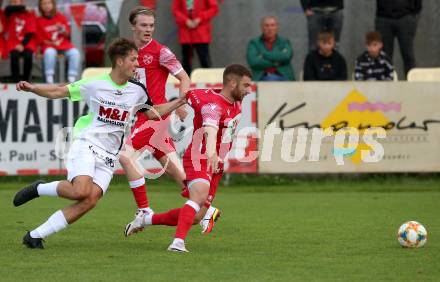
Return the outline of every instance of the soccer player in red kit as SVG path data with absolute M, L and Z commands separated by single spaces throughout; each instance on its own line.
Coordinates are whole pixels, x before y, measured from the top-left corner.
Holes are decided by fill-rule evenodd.
M 143 214 L 153 213 L 148 201 L 143 170 L 138 169 L 132 160 L 146 149 L 152 152 L 154 158 L 158 160 L 170 176 L 184 189 L 185 174 L 176 153 L 175 145 L 168 132 L 169 118 L 158 121 L 148 120 L 144 114 L 139 113 L 130 137 L 119 160 L 128 178 L 131 189 L 138 207 L 134 221 L 128 224 L 125 231 L 126 237 L 142 230 L 136 222 L 140 222 Z M 155 27 L 155 12 L 145 7 L 137 7 L 131 11 L 129 18 L 135 43 L 139 49 L 138 62 L 140 67 L 137 71 L 138 78 L 146 87 L 154 105 L 166 103 L 165 90 L 166 81 L 170 73 L 180 81 L 179 93 L 182 97 L 189 89 L 191 83 L 189 77 L 176 57 L 168 48 L 152 38 Z M 211 229 L 207 232 L 209 223 L 215 221 L 219 215 L 219 211 L 212 206 L 206 214 L 206 220 L 201 221 L 202 233 L 209 233 Z M 182 106 L 176 112 L 180 119 L 184 119 L 186 115 L 186 110 Z
M 184 241 L 195 219 L 201 217 L 202 211 L 210 206 L 215 196 L 219 182 L 223 173 L 223 161 L 230 149 L 241 114 L 241 102 L 245 95 L 250 92 L 251 82 L 251 72 L 242 65 L 235 64 L 227 67 L 223 74 L 223 90 L 205 89 L 197 89 L 189 91 L 186 95 L 188 104 L 194 109 L 194 130 L 192 142 L 186 150 L 183 159 L 183 164 L 189 191 L 189 198 L 182 208 L 174 209 L 161 214 L 143 214 L 142 226 L 159 225 L 177 226 L 175 238 L 167 250 L 181 252 L 187 252 Z

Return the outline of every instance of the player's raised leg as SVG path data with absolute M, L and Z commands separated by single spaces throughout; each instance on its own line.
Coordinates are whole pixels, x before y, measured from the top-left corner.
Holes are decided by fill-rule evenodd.
M 136 211 L 134 220 L 127 225 L 124 234 L 127 236 L 131 235 L 143 230 L 141 226 L 141 219 L 144 214 L 153 214 L 153 210 L 149 207 L 149 203 L 147 195 L 147 191 L 144 177 L 142 168 L 138 167 L 136 160 L 140 156 L 140 151 L 138 151 L 128 144 L 125 143 L 124 150 L 120 155 L 119 161 L 125 172 L 134 198 L 137 206 L 137 211 Z
M 138 209 L 143 210 L 149 210 L 149 203 L 148 198 L 146 194 L 146 190 L 144 174 L 143 168 L 138 166 L 136 161 L 139 157 L 142 151 L 134 149 L 130 144 L 125 144 L 124 149 L 120 154 L 119 161 L 125 172 L 131 189 L 137 205 Z
M 148 196 L 144 178 L 142 174 L 142 169 L 137 167 L 134 161 L 138 156 L 137 152 L 133 147 L 126 145 L 128 147 L 120 157 L 120 162 L 125 171 L 138 208 L 134 220 L 127 224 L 124 232 L 125 236 L 130 236 L 143 230 L 145 226 L 143 219 L 144 217 L 148 218 L 153 216 L 153 211 L 149 206 Z M 167 173 L 178 183 L 182 190 L 187 189 L 184 183 L 185 175 L 183 168 L 177 156 L 172 142 L 169 142 L 167 148 L 155 148 L 153 156 L 157 158 Z M 211 232 L 215 222 L 219 218 L 220 212 L 216 207 L 208 207 L 200 210 L 193 224 L 201 223 L 202 233 L 207 234 Z M 177 223 L 175 215 L 179 213 L 169 211 L 172 213 L 158 215 L 158 225 L 162 225 L 175 226 Z M 134 137 L 135 144 L 139 137 Z M 147 225 L 152 224 L 150 219 Z M 167 154 L 164 153 L 166 150 Z
M 183 208 L 176 208 L 163 213 L 145 214 L 142 216 L 140 220 L 142 228 L 143 229 L 149 226 L 154 225 L 173 226 L 177 226 L 180 213 Z M 193 225 L 201 223 L 203 218 L 207 213 L 208 207 L 203 206 L 196 215 L 193 222 Z M 214 208 L 215 211 L 219 209 Z M 129 232 L 127 228 L 126 233 Z M 130 234 L 126 234 L 127 237 Z M 215 217 L 218 218 L 219 215 Z
M 125 154 L 123 159 L 120 158 L 120 162 L 127 174 L 132 192 L 138 207 L 138 210 L 133 221 L 127 224 L 124 232 L 125 236 L 129 236 L 143 230 L 143 220 L 144 216 L 153 215 L 153 211 L 149 206 L 147 191 L 145 184 L 145 180 L 139 169 L 132 160 L 132 158 L 127 158 Z M 163 166 L 166 172 L 171 175 L 180 186 L 183 187 L 183 182 L 185 175 L 176 155 L 175 151 L 174 151 L 166 155 L 162 154 L 159 161 Z M 157 156 L 157 153 L 153 154 Z
M 13 201 L 14 206 L 19 206 L 24 204 L 31 200 L 43 195 L 57 196 L 57 187 L 60 181 L 56 181 L 49 183 L 45 183 L 41 180 L 38 180 L 23 188 L 15 194 Z
M 67 185 L 61 185 L 59 191 L 61 197 L 79 200 L 76 203 L 61 210 L 57 211 L 49 217 L 47 221 L 42 224 L 35 229 L 29 232 L 27 232 L 23 238 L 23 244 L 30 248 L 43 248 L 42 239 L 47 237 L 66 228 L 70 224 L 76 221 L 95 206 L 98 200 L 102 197 L 103 191 L 100 187 L 93 183 L 92 177 L 88 176 L 76 176 L 69 191 L 66 192 Z
M 16 194 L 13 201 L 14 206 L 19 206 L 24 204 L 31 200 L 41 196 L 46 196 L 59 197 L 72 200 L 78 200 L 83 198 L 82 193 L 78 188 L 73 189 L 73 184 L 67 180 L 48 182 L 50 183 L 45 183 L 41 180 L 38 180 L 23 188 L 19 191 Z M 77 185 L 78 187 L 82 187 L 81 185 Z

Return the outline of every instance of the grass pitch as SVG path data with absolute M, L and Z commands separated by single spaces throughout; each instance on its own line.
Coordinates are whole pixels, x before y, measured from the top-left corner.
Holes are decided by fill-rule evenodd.
M 56 210 L 66 205 L 69 201 L 52 198 L 39 198 L 17 209 L 11 205 L 14 192 L 29 181 L 0 183 L 0 281 L 253 281 L 440 281 L 440 178 L 404 177 L 403 179 L 319 180 L 291 180 L 289 184 L 269 185 L 270 181 L 261 181 L 256 185 L 244 184 L 221 187 L 214 204 L 223 210 L 223 216 L 209 236 L 200 235 L 200 226 L 194 226 L 187 239 L 188 254 L 170 253 L 165 250 L 173 238 L 175 229 L 168 227 L 152 227 L 130 238 L 123 237 L 124 226 L 133 218 L 135 209 L 131 194 L 124 181 L 114 183 L 95 209 L 69 228 L 48 238 L 45 243 L 46 250 L 28 250 L 20 243 L 23 235 L 43 222 Z M 183 201 L 179 196 L 176 185 L 167 181 L 150 181 L 149 192 L 152 206 L 157 213 L 182 205 Z M 398 227 L 407 220 L 416 220 L 424 224 L 428 231 L 428 241 L 425 247 L 418 249 L 403 249 L 397 244 L 396 235 Z

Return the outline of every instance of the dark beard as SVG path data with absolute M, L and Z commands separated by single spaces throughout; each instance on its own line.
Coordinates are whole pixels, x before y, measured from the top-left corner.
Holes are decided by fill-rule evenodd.
M 238 87 L 237 87 L 230 93 L 233 95 L 231 95 L 234 100 L 237 101 L 242 101 L 242 98 L 238 89 Z

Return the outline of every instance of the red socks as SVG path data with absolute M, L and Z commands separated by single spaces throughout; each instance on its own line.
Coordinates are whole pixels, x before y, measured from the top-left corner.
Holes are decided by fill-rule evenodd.
M 152 225 L 158 225 L 175 226 L 178 224 L 178 220 L 181 209 L 182 208 L 177 208 L 164 213 L 158 214 L 153 214 L 152 219 Z
M 146 192 L 145 180 L 143 177 L 136 180 L 130 181 L 129 180 L 129 184 L 136 202 L 139 209 L 144 208 L 148 208 L 149 204 Z
M 196 203 L 190 200 L 188 200 L 182 208 L 181 208 L 178 220 L 177 229 L 176 228 L 175 238 L 179 238 L 183 240 L 185 240 L 186 236 L 192 225 L 193 224 L 196 213 L 200 210 L 200 206 Z

